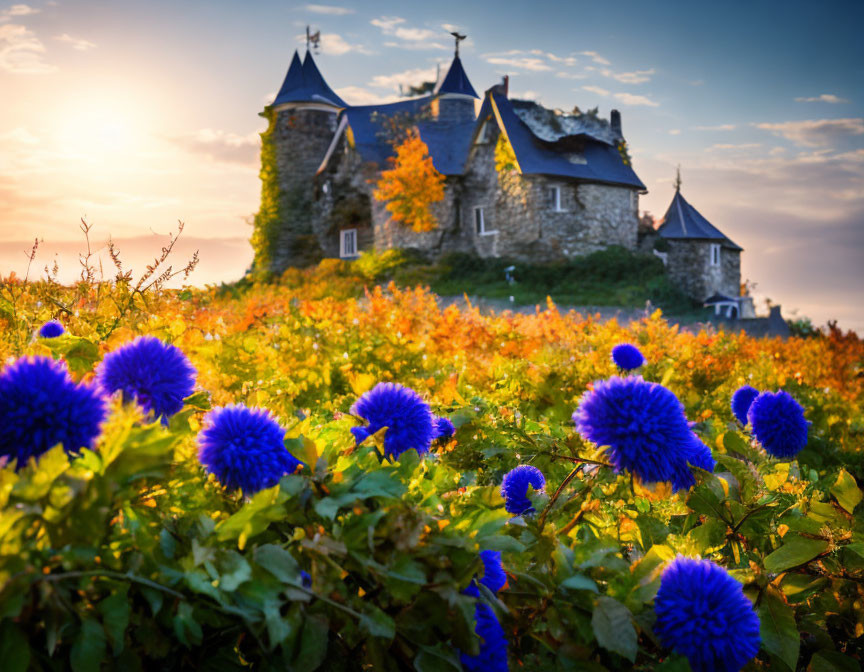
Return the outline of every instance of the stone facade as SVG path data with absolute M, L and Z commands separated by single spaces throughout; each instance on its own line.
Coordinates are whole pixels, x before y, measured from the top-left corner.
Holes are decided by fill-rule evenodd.
M 671 279 L 689 295 L 698 300 L 705 300 L 716 293 L 735 298 L 740 294 L 740 251 L 711 241 L 695 240 L 668 240 L 667 269 Z M 711 249 L 714 244 L 720 247 L 720 265 L 711 265 Z

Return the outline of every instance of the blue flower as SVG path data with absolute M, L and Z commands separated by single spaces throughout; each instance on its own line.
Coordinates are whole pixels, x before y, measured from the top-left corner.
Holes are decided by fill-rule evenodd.
M 688 465 L 694 466 L 709 472 L 713 472 L 716 463 L 712 456 L 710 448 L 697 436 L 691 432 L 691 440 L 688 447 L 685 464 L 677 466 L 675 474 L 671 481 L 674 490 L 688 489 L 695 484 L 695 479 L 692 472 Z
M 441 416 L 434 416 L 434 420 L 436 433 L 436 438 L 451 438 L 455 433 L 455 428 L 452 422 L 448 418 Z
M 366 420 L 369 424 L 364 427 L 355 427 L 351 429 L 359 446 L 365 439 L 386 427 L 384 442 L 385 453 L 390 457 L 396 459 L 405 451 L 414 448 L 421 455 L 428 452 L 432 441 L 436 438 L 438 429 L 430 408 L 415 391 L 395 383 L 379 383 L 372 389 L 361 396 L 351 409 L 352 413 Z
M 618 472 L 626 470 L 634 474 L 645 484 L 672 481 L 679 490 L 689 479 L 683 473 L 694 454 L 693 434 L 687 422 L 682 404 L 671 391 L 659 384 L 647 382 L 639 377 L 616 377 L 594 383 L 594 389 L 584 394 L 573 418 L 582 437 L 598 446 L 605 447 L 608 458 Z
M 68 454 L 77 454 L 81 448 L 92 448 L 107 414 L 107 405 L 96 387 L 76 383 L 71 379 L 65 364 L 46 357 L 20 358 L 0 373 L 0 455 L 17 462 L 16 469 L 22 468 L 31 457 L 38 457 L 57 444 L 62 444 Z
M 312 585 L 312 579 L 310 574 L 304 570 L 300 570 L 301 584 L 305 589 L 311 589 Z
M 38 332 L 39 337 L 44 338 L 55 338 L 65 334 L 65 329 L 59 321 L 51 320 L 43 324 L 40 328 Z
M 479 553 L 484 566 L 484 575 L 479 581 L 495 594 L 507 583 L 507 577 L 502 566 L 501 555 L 500 551 L 484 550 Z
M 508 672 L 507 642 L 505 634 L 494 612 L 487 604 L 478 601 L 475 610 L 475 632 L 480 638 L 480 649 L 477 656 L 472 656 L 465 653 L 459 654 L 464 672 Z
M 663 645 L 686 657 L 694 672 L 736 672 L 758 653 L 760 642 L 760 623 L 752 605 L 743 593 L 742 586 L 723 568 L 708 560 L 679 557 L 665 569 L 655 601 L 656 620 L 654 630 Z
M 782 390 L 776 393 L 766 392 L 759 394 L 749 407 L 748 418 L 752 428 L 753 434 L 770 455 L 780 458 L 794 457 L 807 443 L 807 438 L 809 422 L 804 418 L 804 408 L 790 395 Z
M 105 356 L 97 371 L 98 383 L 109 393 L 121 391 L 125 401 L 135 400 L 147 414 L 152 412 L 166 423 L 168 418 L 182 409 L 184 398 L 190 395 L 194 389 L 196 372 L 181 350 L 154 337 L 144 336 L 124 345 Z
M 245 496 L 249 496 L 261 490 L 275 486 L 284 474 L 294 474 L 301 463 L 284 446 L 284 430 L 267 410 L 239 405 L 215 408 L 206 414 L 204 421 L 207 426 L 198 434 L 199 461 L 229 492 L 240 488 Z
M 747 414 L 751 404 L 759 394 L 758 390 L 748 385 L 744 385 L 736 390 L 733 394 L 731 401 L 731 408 L 736 419 L 745 427 L 748 423 Z
M 505 501 L 505 509 L 510 513 L 517 515 L 533 511 L 533 507 L 527 495 L 529 485 L 536 491 L 542 490 L 545 486 L 545 478 L 541 471 L 532 465 L 520 465 L 511 470 L 504 476 L 501 487 L 501 494 Z
M 645 363 L 644 357 L 637 347 L 628 343 L 623 343 L 615 346 L 612 350 L 612 359 L 618 368 L 624 371 L 629 371 L 637 369 Z

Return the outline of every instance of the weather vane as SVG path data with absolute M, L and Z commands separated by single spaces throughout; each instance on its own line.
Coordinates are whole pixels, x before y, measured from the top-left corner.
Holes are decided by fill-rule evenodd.
M 311 28 L 307 24 L 306 31 L 306 47 L 308 52 L 310 49 L 310 45 L 316 50 L 315 53 L 318 53 L 318 49 L 320 48 L 321 35 L 320 30 L 316 31 L 315 33 L 311 33 Z
M 455 56 L 458 57 L 459 55 L 459 44 L 462 40 L 466 39 L 467 35 L 462 35 L 455 31 L 450 33 L 455 39 Z
M 674 183 L 674 185 L 676 192 L 679 192 L 681 187 L 682 182 L 681 177 L 680 165 L 677 166 L 676 173 L 676 177 Z

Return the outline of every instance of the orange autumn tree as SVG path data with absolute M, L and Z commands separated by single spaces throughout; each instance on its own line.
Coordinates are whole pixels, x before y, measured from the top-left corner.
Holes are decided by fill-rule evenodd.
M 380 201 L 387 201 L 386 209 L 390 212 L 394 220 L 412 228 L 416 232 L 430 231 L 437 227 L 437 218 L 432 214 L 430 206 L 444 199 L 444 176 L 437 171 L 428 152 L 428 148 L 416 131 L 410 130 L 403 142 L 396 147 L 396 158 L 389 158 L 393 168 L 382 172 L 373 196 Z

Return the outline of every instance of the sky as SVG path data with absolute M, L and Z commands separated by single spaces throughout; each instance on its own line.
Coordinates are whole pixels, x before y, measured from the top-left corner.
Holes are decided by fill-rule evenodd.
M 136 265 L 152 257 L 181 219 L 188 245 L 200 248 L 202 261 L 193 283 L 237 280 L 251 261 L 249 220 L 259 205 L 258 134 L 266 127 L 259 113 L 279 88 L 294 49 L 304 49 L 306 25 L 323 34 L 316 61 L 327 82 L 350 104 L 397 100 L 399 87 L 430 79 L 453 58 L 452 29 L 469 35 L 460 49 L 465 69 L 479 93 L 509 74 L 511 96 L 532 98 L 549 107 L 620 110 L 635 170 L 649 190 L 639 205 L 660 219 L 672 198 L 676 166 L 681 166 L 684 196 L 727 236 L 744 248 L 741 277 L 755 283 L 757 299 L 781 304 L 787 318 L 795 311 L 821 325 L 831 318 L 864 334 L 864 85 L 864 4 L 857 1 L 678 2 L 543 0 L 504 3 L 497 0 L 418 2 L 362 1 L 309 4 L 282 1 L 198 0 L 30 0 L 25 4 L 0 0 L 0 273 L 23 272 L 25 241 L 44 239 L 34 270 L 57 258 L 68 278 L 77 265 L 73 242 L 81 240 L 80 219 L 86 217 L 96 246 L 111 236 Z

